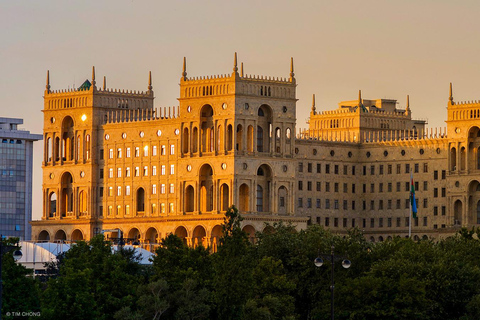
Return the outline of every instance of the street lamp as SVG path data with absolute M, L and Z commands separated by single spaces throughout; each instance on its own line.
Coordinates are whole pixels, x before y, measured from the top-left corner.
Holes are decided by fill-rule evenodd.
M 4 245 L 3 242 L 3 236 L 0 236 L 0 320 L 2 319 L 2 297 L 3 291 L 2 270 L 2 262 L 4 254 L 5 254 L 14 250 L 13 255 L 14 260 L 17 261 L 22 258 L 22 252 L 20 251 L 18 246 Z
M 330 285 L 331 293 L 331 320 L 334 320 L 334 272 L 335 260 L 340 261 L 338 260 L 342 260 L 342 267 L 346 269 L 348 269 L 351 265 L 351 261 L 347 259 L 343 256 L 335 255 L 334 252 L 334 245 L 332 245 L 331 248 L 331 253 L 329 254 L 320 254 L 320 252 L 318 256 L 314 261 L 314 263 L 316 267 L 320 267 L 324 264 L 324 260 L 322 259 L 329 260 L 331 264 L 331 287 Z

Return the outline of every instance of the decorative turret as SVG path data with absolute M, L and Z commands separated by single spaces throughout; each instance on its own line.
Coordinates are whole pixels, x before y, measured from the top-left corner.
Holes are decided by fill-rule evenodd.
M 294 71 L 294 66 L 293 57 L 291 57 L 290 72 L 290 76 L 289 80 L 290 82 L 294 82 L 295 81 L 294 74 L 295 76 Z
M 148 91 L 151 92 L 153 88 L 152 85 L 152 80 L 151 71 L 149 71 L 149 75 L 148 86 Z
M 238 76 L 237 58 L 237 52 L 235 52 L 234 57 L 234 64 L 233 71 L 232 75 L 236 75 Z
M 453 98 L 452 82 L 451 84 L 450 82 L 449 95 L 449 105 L 453 105 L 455 104 Z
M 241 71 L 240 76 L 243 77 L 244 77 L 244 75 L 243 62 L 241 64 Z
M 106 89 L 106 76 L 104 76 L 103 85 L 103 91 L 107 90 Z
M 48 93 L 52 92 L 50 90 L 50 83 L 49 74 L 49 70 L 47 70 L 46 86 L 46 92 Z
M 92 84 L 94 91 L 96 86 L 95 73 L 95 68 L 93 65 L 92 70 L 92 81 L 91 86 Z
M 188 80 L 187 79 L 186 64 L 186 57 L 184 57 L 183 63 L 183 67 L 182 76 L 184 81 Z
M 406 104 L 405 115 L 409 115 L 411 112 L 409 104 L 409 95 L 407 95 L 407 100 Z
M 314 116 L 316 113 L 315 98 L 315 94 L 313 94 L 312 101 L 312 107 L 311 112 Z

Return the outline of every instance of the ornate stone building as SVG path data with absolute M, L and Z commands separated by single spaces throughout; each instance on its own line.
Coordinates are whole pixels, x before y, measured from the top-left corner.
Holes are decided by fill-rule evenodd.
M 137 239 L 144 244 L 155 243 L 170 233 L 175 233 L 190 245 L 205 244 L 215 247 L 221 232 L 224 213 L 230 205 L 235 204 L 244 216 L 242 226 L 253 240 L 255 231 L 264 231 L 265 222 L 291 222 L 300 230 L 309 223 L 321 225 L 341 233 L 352 227 L 360 227 L 371 241 L 381 241 L 389 237 L 408 234 L 410 170 L 414 174 L 419 219 L 413 221 L 412 232 L 413 237 L 452 235 L 460 226 L 473 226 L 480 222 L 480 187 L 478 183 L 480 134 L 478 119 L 480 112 L 480 102 L 455 103 L 450 90 L 447 130 L 426 130 L 425 121 L 413 119 L 408 101 L 405 109 L 397 109 L 396 100 L 385 99 L 369 100 L 342 101 L 336 111 L 317 112 L 314 97 L 308 130 L 296 130 L 296 82 L 292 61 L 288 79 L 245 75 L 242 67 L 238 72 L 236 55 L 232 74 L 203 77 L 187 77 L 185 59 L 180 84 L 179 107 L 155 109 L 151 75 L 145 92 L 107 89 L 105 77 L 102 88 L 97 88 L 94 68 L 91 82 L 87 80 L 79 89 L 56 91 L 50 89 L 48 74 L 44 100 L 43 220 L 32 222 L 32 238 L 39 240 L 71 240 L 88 239 L 103 230 L 120 229 L 127 238 Z M 109 230 L 109 236 L 119 236 Z

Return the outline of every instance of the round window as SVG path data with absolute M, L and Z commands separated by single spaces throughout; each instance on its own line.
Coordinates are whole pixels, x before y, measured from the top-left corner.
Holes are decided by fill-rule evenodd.
M 333 150 L 331 150 L 330 153 L 331 156 L 334 156 L 335 155 L 335 151 Z
M 406 153 L 405 150 L 402 150 L 401 153 L 402 156 L 405 156 Z
M 157 132 L 157 136 L 161 136 L 162 132 L 163 131 L 159 130 Z

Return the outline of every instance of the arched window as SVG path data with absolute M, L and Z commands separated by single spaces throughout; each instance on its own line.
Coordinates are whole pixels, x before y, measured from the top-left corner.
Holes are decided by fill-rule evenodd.
M 240 123 L 237 127 L 236 140 L 236 150 L 241 151 L 243 151 L 243 127 Z
M 249 212 L 250 210 L 250 199 L 249 188 L 247 184 L 242 184 L 239 189 L 239 208 L 241 212 Z
M 194 210 L 194 190 L 193 186 L 187 186 L 185 193 L 185 211 L 188 212 L 193 212 Z
M 263 132 L 263 128 L 259 126 L 257 126 L 257 151 L 259 152 L 263 152 L 263 145 L 264 139 Z
M 137 213 L 139 212 L 143 213 L 145 209 L 145 192 L 143 188 L 139 188 L 137 191 L 137 195 L 136 199 L 137 203 Z

